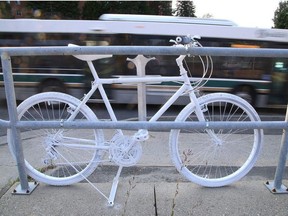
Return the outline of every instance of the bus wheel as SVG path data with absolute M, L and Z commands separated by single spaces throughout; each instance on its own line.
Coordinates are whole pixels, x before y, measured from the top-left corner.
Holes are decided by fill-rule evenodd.
M 235 95 L 236 95 L 242 98 L 252 105 L 254 105 L 255 101 L 255 95 L 256 97 L 255 90 L 254 91 L 253 87 L 244 85 L 243 86 L 239 86 L 234 89 L 232 93 Z
M 65 93 L 66 91 L 66 89 L 64 85 L 61 81 L 57 80 L 46 80 L 40 84 L 39 91 L 40 93 L 45 92 L 52 92 L 50 91 L 57 92 L 61 92 Z

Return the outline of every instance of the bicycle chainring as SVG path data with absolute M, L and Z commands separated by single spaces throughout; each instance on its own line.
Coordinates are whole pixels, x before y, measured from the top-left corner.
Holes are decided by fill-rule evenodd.
M 115 134 L 111 141 L 110 152 L 110 153 L 112 161 L 116 163 L 117 165 L 125 167 L 129 167 L 135 165 L 140 160 L 142 153 L 142 147 L 140 143 L 140 142 L 134 140 L 133 137 L 121 135 L 122 134 Z M 129 150 L 130 143 L 131 144 L 132 144 L 130 148 Z

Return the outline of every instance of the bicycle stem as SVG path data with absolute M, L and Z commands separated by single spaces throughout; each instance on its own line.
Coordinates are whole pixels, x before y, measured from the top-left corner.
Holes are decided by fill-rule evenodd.
M 180 55 L 177 59 L 176 57 L 176 62 L 180 70 L 180 75 L 187 74 L 187 72 L 184 67 L 183 64 L 183 60 L 185 59 L 186 55 Z

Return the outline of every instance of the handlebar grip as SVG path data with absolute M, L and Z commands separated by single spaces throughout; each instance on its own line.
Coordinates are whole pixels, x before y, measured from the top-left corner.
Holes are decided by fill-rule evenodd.
M 192 42 L 192 38 L 185 36 L 180 36 L 176 37 L 176 42 L 179 44 L 188 44 Z

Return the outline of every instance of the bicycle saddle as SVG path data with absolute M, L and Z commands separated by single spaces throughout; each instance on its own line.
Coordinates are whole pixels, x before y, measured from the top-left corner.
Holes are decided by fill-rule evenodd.
M 92 55 L 93 54 L 89 55 L 72 55 L 78 59 L 85 61 L 93 61 L 98 59 L 109 58 L 113 56 L 114 55 L 109 54 L 109 55 L 96 54 Z M 78 47 L 78 45 L 72 44 L 68 44 L 68 47 Z

